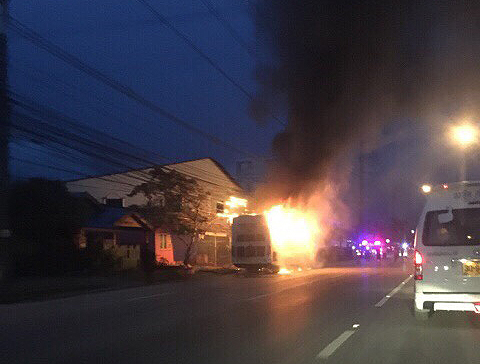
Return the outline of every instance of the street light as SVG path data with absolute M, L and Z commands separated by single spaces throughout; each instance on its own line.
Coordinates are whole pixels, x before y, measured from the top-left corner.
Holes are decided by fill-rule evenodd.
M 431 185 L 427 184 L 423 184 L 421 188 L 423 193 L 426 194 L 430 193 L 432 188 Z
M 454 142 L 461 146 L 462 152 L 462 158 L 460 166 L 460 180 L 465 181 L 467 178 L 467 168 L 466 149 L 471 145 L 477 142 L 478 138 L 478 127 L 468 124 L 464 124 L 451 127 L 452 138 Z
M 466 147 L 474 143 L 477 139 L 478 129 L 472 125 L 466 124 L 464 125 L 460 125 L 452 127 L 452 134 L 453 140 L 463 147 Z

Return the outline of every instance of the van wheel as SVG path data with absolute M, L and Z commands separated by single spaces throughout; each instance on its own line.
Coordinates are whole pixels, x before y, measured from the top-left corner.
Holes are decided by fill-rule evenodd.
M 415 307 L 414 308 L 414 316 L 417 321 L 427 321 L 430 316 L 430 310 L 426 309 L 422 309 L 420 310 Z

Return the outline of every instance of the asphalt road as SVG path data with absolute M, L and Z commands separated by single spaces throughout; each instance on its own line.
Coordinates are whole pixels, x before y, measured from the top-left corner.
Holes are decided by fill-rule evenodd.
M 413 286 L 409 261 L 405 263 L 373 262 L 359 266 L 320 269 L 301 272 L 286 276 L 207 276 L 185 282 L 172 283 L 38 302 L 0 306 L 0 363 L 213 363 L 350 363 L 480 363 L 480 315 L 460 313 L 437 313 L 425 323 L 417 323 L 411 314 Z

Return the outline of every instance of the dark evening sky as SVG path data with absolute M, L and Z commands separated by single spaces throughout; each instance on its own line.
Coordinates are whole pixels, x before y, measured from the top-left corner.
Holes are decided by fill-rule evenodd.
M 269 155 L 271 139 L 283 127 L 273 120 L 261 126 L 248 116 L 248 98 L 157 19 L 139 2 L 130 0 L 84 1 L 47 1 L 10 1 L 10 15 L 61 48 L 126 85 L 171 113 L 244 151 L 259 155 Z M 207 156 L 214 157 L 232 171 L 235 161 L 246 156 L 214 144 L 143 107 L 76 70 L 10 31 L 9 37 L 10 67 L 10 84 L 14 91 L 115 137 L 160 154 L 172 162 Z M 252 49 L 249 54 L 208 10 L 202 1 L 173 1 L 152 2 L 156 9 L 189 38 L 230 76 L 251 94 L 255 93 L 256 85 L 253 76 L 255 61 L 251 54 L 256 51 L 255 30 L 246 1 L 216 1 L 210 2 Z M 78 170 L 64 161 L 57 162 L 44 153 L 33 150 L 43 147 L 22 142 L 24 146 L 12 145 L 12 155 L 18 158 Z M 75 177 L 70 174 L 25 164 L 14 160 L 12 164 L 12 176 L 42 175 L 65 178 Z
M 215 69 L 137 0 L 85 0 L 73 1 L 51 0 L 10 0 L 10 15 L 56 45 L 112 78 L 129 87 L 145 98 L 206 133 L 253 155 L 270 157 L 272 139 L 285 127 L 271 117 L 262 125 L 249 116 L 249 98 Z M 149 110 L 40 49 L 14 32 L 9 30 L 9 78 L 12 91 L 59 112 L 97 130 L 152 152 L 148 159 L 158 163 L 173 162 L 212 156 L 234 174 L 235 161 L 246 158 L 244 154 L 218 145 Z M 366 171 L 369 216 L 376 220 L 388 215 L 413 220 L 423 202 L 417 187 L 424 182 L 440 183 L 457 180 L 459 152 L 445 142 L 446 118 L 437 123 L 425 123 L 421 120 L 409 122 L 393 122 L 377 132 L 372 143 L 366 142 L 369 148 Z M 233 29 L 241 44 L 207 8 L 204 0 L 179 0 L 159 1 L 149 0 L 156 10 L 184 34 L 251 96 L 259 90 L 254 74 L 258 59 L 267 59 L 268 50 L 258 41 L 251 0 L 208 0 L 217 12 Z M 113 171 L 112 167 L 99 166 L 87 157 L 65 159 L 40 144 L 13 138 L 11 145 L 11 173 L 14 178 L 37 176 L 68 179 L 82 176 L 36 165 L 40 164 L 91 174 Z M 354 164 L 349 193 L 355 194 L 358 183 L 358 165 Z M 286 123 L 287 106 L 280 106 L 274 111 L 279 120 Z M 469 164 L 470 179 L 479 177 L 475 167 L 476 156 L 471 156 Z

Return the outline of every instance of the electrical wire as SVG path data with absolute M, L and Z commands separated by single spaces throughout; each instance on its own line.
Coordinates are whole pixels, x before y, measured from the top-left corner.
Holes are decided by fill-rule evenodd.
M 108 176 L 121 175 L 139 180 L 141 182 L 146 182 L 152 178 L 146 170 L 157 164 L 137 156 L 130 155 L 124 151 L 119 151 L 109 146 L 92 141 L 76 134 L 70 133 L 47 124 L 39 120 L 23 114 L 13 112 L 14 120 L 12 124 L 13 128 L 47 141 L 59 144 L 65 147 L 73 149 L 97 159 L 105 161 L 109 164 L 119 167 L 127 168 L 126 172 L 117 172 Z M 193 177 L 200 180 L 216 186 L 225 186 L 204 178 L 209 178 L 212 176 L 203 177 L 190 173 L 186 173 L 164 165 L 161 167 L 170 170 L 174 170 L 189 177 Z M 139 163 L 146 165 L 140 169 L 132 170 L 132 165 L 125 165 L 124 159 L 132 159 Z M 20 101 L 12 100 L 18 105 L 25 107 L 29 110 L 32 110 Z M 117 154 L 122 161 L 114 159 Z M 24 118 L 23 124 L 18 121 Z M 223 182 L 227 181 L 222 178 Z M 89 178 L 97 178 L 93 176 Z
M 253 58 L 257 57 L 255 53 L 248 44 L 242 37 L 220 13 L 213 5 L 209 0 L 200 0 L 203 4 L 208 10 L 211 15 L 215 17 L 218 21 L 231 36 L 241 47 L 245 49 L 248 54 Z
M 95 68 L 90 66 L 83 62 L 78 58 L 60 48 L 44 38 L 37 33 L 9 15 L 8 26 L 14 31 L 22 37 L 28 40 L 40 48 L 44 50 L 75 68 L 133 100 L 154 112 L 164 117 L 190 131 L 199 135 L 215 144 L 219 145 L 228 150 L 251 157 L 256 157 L 252 153 L 246 152 L 223 140 L 202 130 L 198 127 L 182 119 L 167 111 L 153 102 L 147 99 L 129 87 L 112 78 Z
M 134 0 L 144 6 L 151 13 L 164 25 L 168 28 L 187 44 L 189 46 L 202 58 L 208 63 L 219 73 L 233 85 L 243 93 L 249 100 L 253 101 L 254 99 L 253 95 L 248 92 L 242 85 L 235 80 L 229 75 L 210 57 L 197 46 L 187 35 L 183 33 L 177 28 L 163 15 L 148 2 L 145 0 Z M 277 122 L 283 126 L 286 126 L 286 124 L 273 114 L 272 116 Z
M 165 164 L 174 164 L 173 162 L 169 161 L 167 157 L 160 155 L 156 152 L 144 151 L 143 153 L 147 154 L 151 154 L 153 155 L 160 160 L 163 160 Z M 189 169 L 192 169 L 199 172 L 201 174 L 199 175 L 205 174 L 209 175 L 209 172 L 195 166 L 189 166 Z M 204 178 L 208 178 L 208 177 L 216 179 L 223 183 L 229 180 L 222 177 L 221 177 L 213 175 L 210 173 L 211 174 L 207 177 L 204 176 Z M 164 141 L 154 135 L 156 134 L 154 133 L 146 133 L 146 136 L 162 142 Z M 49 85 L 44 85 L 49 89 L 53 89 L 54 91 L 61 92 L 60 90 L 54 88 Z M 193 175 L 190 175 L 193 177 L 197 177 L 195 178 L 201 177 L 197 174 Z M 99 133 L 99 131 L 95 130 L 95 133 Z M 115 120 L 120 121 L 119 119 L 115 119 Z M 11 94 L 15 95 L 15 92 Z

